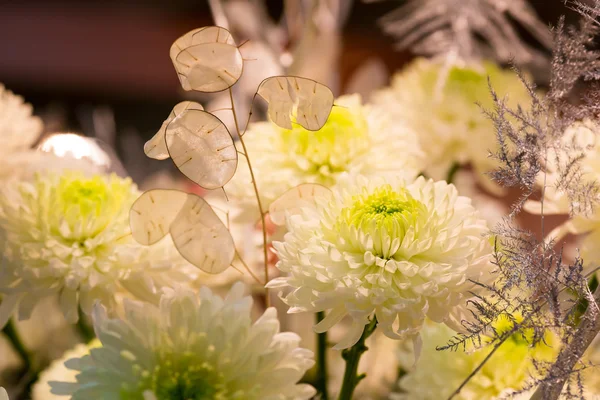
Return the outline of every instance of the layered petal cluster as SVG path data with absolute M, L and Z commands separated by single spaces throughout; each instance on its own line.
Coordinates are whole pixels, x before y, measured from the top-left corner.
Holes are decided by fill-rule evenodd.
M 44 297 L 58 295 L 62 311 L 68 322 L 77 322 L 79 305 L 85 313 L 90 313 L 94 303 L 99 300 L 110 309 L 114 308 L 117 296 L 126 292 L 144 300 L 156 302 L 159 297 L 158 288 L 189 278 L 187 269 L 189 265 L 178 256 L 171 242 L 163 241 L 149 247 L 137 244 L 131 236 L 129 226 L 129 209 L 140 193 L 131 180 L 112 175 L 100 175 L 86 176 L 78 172 L 66 171 L 61 174 L 37 175 L 33 182 L 12 180 L 0 189 L 0 236 L 2 263 L 0 278 L 0 294 L 4 295 L 0 308 L 0 327 L 4 325 L 17 308 L 20 319 L 28 319 L 35 305 Z
M 380 328 L 388 337 L 397 339 L 409 336 L 416 338 L 426 316 L 438 322 L 454 323 L 458 305 L 464 304 L 467 293 L 473 286 L 469 280 L 487 279 L 491 249 L 486 235 L 488 230 L 485 222 L 471 204 L 470 199 L 458 195 L 454 186 L 442 181 L 427 180 L 421 177 L 408 185 L 400 180 L 344 176 L 333 189 L 331 196 L 318 197 L 316 209 L 304 208 L 301 214 L 290 216 L 287 220 L 288 231 L 283 242 L 273 243 L 280 260 L 276 266 L 287 276 L 274 279 L 269 283 L 270 287 L 292 287 L 292 291 L 283 298 L 293 312 L 329 310 L 328 316 L 314 329 L 323 332 L 349 315 L 353 322 L 345 337 L 336 347 L 345 348 L 352 346 L 360 337 L 369 318 L 376 316 Z
M 42 121 L 39 118 L 32 115 L 33 107 L 29 104 L 24 102 L 23 98 L 15 94 L 0 84 L 0 137 L 2 140 L 2 145 L 0 153 L 4 159 L 7 154 L 14 153 L 27 150 L 36 142 L 43 129 Z
M 38 167 L 42 160 L 47 161 L 48 156 L 30 150 L 32 145 L 37 141 L 44 128 L 41 119 L 32 115 L 33 108 L 30 103 L 25 103 L 23 98 L 15 94 L 0 84 L 0 140 L 2 144 L 0 151 L 0 181 L 11 177 L 24 175 L 33 168 Z
M 485 174 L 497 166 L 495 160 L 489 157 L 490 151 L 494 152 L 497 147 L 494 125 L 483 113 L 481 109 L 493 109 L 493 104 L 488 85 L 488 76 L 493 87 L 501 98 L 507 96 L 507 105 L 530 104 L 530 98 L 527 90 L 514 72 L 502 70 L 498 65 L 486 62 L 480 65 L 446 65 L 442 62 L 424 59 L 418 59 L 394 76 L 391 87 L 375 93 L 373 97 L 374 104 L 387 110 L 392 114 L 396 123 L 403 123 L 417 133 L 423 150 L 427 156 L 426 175 L 435 179 L 444 179 L 454 164 L 472 164 L 482 184 L 491 190 L 499 190 Z
M 263 122 L 251 124 L 244 137 L 256 179 L 265 207 L 287 190 L 302 183 L 318 183 L 329 187 L 335 183 L 342 172 L 354 171 L 366 175 L 394 174 L 410 179 L 414 178 L 421 170 L 423 158 L 415 133 L 400 121 L 395 120 L 381 107 L 362 104 L 359 94 L 338 98 L 325 125 L 319 131 L 309 131 L 296 124 L 292 130 L 285 130 L 270 122 Z M 247 164 L 240 165 L 232 181 L 225 187 L 228 194 L 232 196 L 238 203 L 247 204 L 248 211 L 256 214 L 253 190 Z
M 493 348 L 488 347 L 478 350 L 466 352 L 461 349 L 454 351 L 447 350 L 439 351 L 435 347 L 446 345 L 456 332 L 444 325 L 427 322 L 422 331 L 423 345 L 419 360 L 414 365 L 414 356 L 410 345 L 404 344 L 400 347 L 399 357 L 400 365 L 407 373 L 398 381 L 398 390 L 390 398 L 394 400 L 435 400 L 448 398 L 477 367 Z M 556 336 L 550 333 L 546 335 L 545 340 L 532 348 L 527 340 L 517 332 L 503 343 L 495 353 L 471 379 L 455 398 L 459 400 L 499 399 L 512 398 L 525 400 L 530 398 L 532 394 L 530 390 L 521 391 L 529 388 L 531 375 L 535 373 L 535 362 L 551 362 L 558 353 L 560 342 Z
M 68 361 L 67 366 L 80 372 L 75 383 L 50 382 L 54 393 L 69 395 L 75 400 L 106 399 L 167 400 L 172 399 L 269 400 L 308 399 L 316 393 L 309 385 L 297 383 L 313 364 L 312 352 L 298 347 L 300 338 L 290 332 L 280 333 L 275 308 L 269 308 L 255 323 L 251 321 L 252 298 L 243 296 L 244 286 L 238 282 L 223 300 L 204 286 L 198 295 L 184 288 L 165 292 L 158 307 L 147 303 L 126 301 L 124 319 L 108 319 L 100 306 L 94 312 L 94 325 L 103 347 L 91 349 L 91 355 Z

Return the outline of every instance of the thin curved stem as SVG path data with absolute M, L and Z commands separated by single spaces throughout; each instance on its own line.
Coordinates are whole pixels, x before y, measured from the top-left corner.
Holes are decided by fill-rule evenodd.
M 24 364 L 25 369 L 28 370 L 31 368 L 32 364 L 31 354 L 27 349 L 22 340 L 11 318 L 2 331 L 5 335 L 11 344 L 13 348 L 18 354 L 22 360 Z
M 365 328 L 358 342 L 350 348 L 343 351 L 342 356 L 346 362 L 346 367 L 342 384 L 338 400 L 352 400 L 354 391 L 359 382 L 366 377 L 366 374 L 357 375 L 359 362 L 362 354 L 368 350 L 365 344 L 366 339 L 375 331 L 377 324 L 377 320 L 375 316 L 373 319 Z
M 508 336 L 494 346 L 494 347 L 478 365 L 462 382 L 458 388 L 453 392 L 451 394 L 448 398 L 448 400 L 451 400 L 461 392 L 462 390 L 470 381 L 483 367 L 495 353 L 498 349 L 508 338 Z
M 453 183 L 455 177 L 460 168 L 460 164 L 456 162 L 454 162 L 451 166 L 447 173 L 446 182 L 449 184 Z
M 76 325 L 77 330 L 83 340 L 85 344 L 89 344 L 93 340 L 94 340 L 96 336 L 93 327 L 91 327 L 85 317 L 85 316 L 80 307 L 78 311 L 79 315 L 79 318 Z
M 232 91 L 230 86 L 229 92 L 234 120 L 240 143 L 241 143 L 248 165 L 254 190 L 256 197 L 262 225 L 263 246 L 264 264 L 265 285 L 269 282 L 268 259 L 267 236 L 265 214 L 260 197 L 259 191 L 257 185 L 248 151 L 244 141 L 243 136 L 240 131 L 237 119 Z M 269 288 L 265 288 L 265 295 L 266 307 L 270 306 Z
M 328 400 L 327 381 L 328 383 L 327 354 L 327 332 L 317 333 L 317 379 L 315 385 L 316 389 L 321 395 L 320 400 Z M 319 323 L 325 318 L 325 311 L 316 312 L 316 322 Z
M 251 276 L 258 284 L 262 284 L 263 282 L 262 283 L 258 277 L 257 277 L 244 260 L 236 249 L 236 253 L 239 260 L 242 264 L 246 270 Z

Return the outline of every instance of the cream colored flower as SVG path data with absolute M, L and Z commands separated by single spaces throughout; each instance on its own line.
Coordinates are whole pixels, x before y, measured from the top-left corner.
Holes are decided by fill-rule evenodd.
M 24 101 L 22 97 L 14 94 L 0 83 L 0 141 L 2 145 L 0 149 L 0 181 L 12 177 L 25 175 L 46 161 L 47 156 L 31 150 L 31 146 L 38 140 L 43 128 L 42 120 L 32 115 L 32 106 Z
M 292 130 L 281 129 L 271 122 L 252 123 L 244 136 L 258 185 L 265 208 L 285 191 L 302 183 L 318 183 L 329 187 L 336 183 L 339 176 L 344 172 L 353 171 L 366 175 L 394 174 L 411 180 L 419 173 L 423 162 L 422 153 L 414 133 L 401 122 L 394 119 L 380 107 L 362 104 L 359 95 L 338 97 L 326 124 L 319 131 L 309 131 L 296 124 Z M 227 192 L 236 202 L 246 205 L 247 212 L 256 220 L 256 203 L 247 164 L 241 163 L 233 179 L 225 188 Z
M 18 308 L 19 319 L 28 319 L 34 306 L 44 297 L 58 294 L 62 312 L 70 323 L 78 320 L 78 306 L 89 314 L 94 303 L 99 300 L 111 309 L 115 306 L 117 292 L 125 291 L 141 299 L 157 302 L 159 288 L 177 281 L 189 279 L 186 267 L 190 267 L 178 256 L 171 242 L 163 241 L 151 247 L 141 246 L 134 241 L 129 231 L 129 208 L 140 194 L 130 180 L 115 176 L 96 175 L 89 177 L 77 172 L 68 171 L 60 175 L 39 175 L 31 182 L 12 181 L 0 189 L 0 243 L 2 243 L 3 271 L 0 277 L 0 294 L 4 295 L 0 308 L 0 328 Z
M 54 361 L 40 374 L 38 379 L 32 388 L 31 400 L 56 400 L 65 399 L 65 397 L 53 394 L 49 391 L 51 390 L 49 383 L 51 381 L 76 382 L 77 371 L 67 368 L 65 362 L 73 358 L 80 358 L 89 355 L 91 349 L 99 347 L 101 343 L 97 340 L 93 340 L 89 345 L 79 344 L 72 349 L 64 353 L 62 357 Z
M 289 312 L 320 311 L 329 310 L 327 317 L 315 327 L 315 331 L 325 331 L 342 320 L 345 316 L 350 316 L 353 322 L 344 339 L 336 345 L 337 349 L 351 347 L 360 337 L 369 318 L 375 315 L 384 334 L 391 338 L 416 337 L 426 316 L 438 322 L 452 323 L 456 307 L 464 303 L 472 286 L 468 279 L 479 279 L 486 273 L 490 247 L 486 238 L 487 228 L 468 198 L 459 196 L 454 186 L 443 181 L 435 182 L 421 177 L 409 185 L 397 180 L 346 176 L 340 180 L 330 197 L 317 198 L 317 209 L 304 208 L 302 214 L 291 216 L 287 222 L 288 231 L 283 242 L 274 242 L 275 249 L 280 260 L 276 267 L 288 275 L 269 282 L 269 287 L 294 288 L 283 300 L 291 307 Z
M 545 184 L 543 210 L 545 215 L 562 214 L 569 214 L 572 208 L 577 211 L 579 204 L 571 204 L 568 194 L 558 188 L 561 172 L 570 160 L 579 155 L 583 155 L 577 164 L 582 174 L 582 183 L 600 180 L 600 126 L 597 121 L 587 120 L 574 124 L 566 130 L 557 149 L 550 149 L 548 153 L 547 175 L 540 174 L 538 178 L 538 184 L 540 188 Z M 580 254 L 586 265 L 597 265 L 600 261 L 600 247 L 597 245 L 600 239 L 600 212 L 596 204 L 591 212 L 580 212 L 575 214 L 566 222 L 549 234 L 555 239 L 560 239 L 569 233 L 578 235 L 585 234 L 580 244 Z M 535 214 L 540 214 L 542 210 L 542 203 L 538 201 L 528 201 L 525 206 L 526 211 Z
M 405 343 L 400 347 L 399 358 L 401 366 L 408 373 L 399 380 L 399 391 L 390 397 L 394 400 L 436 400 L 448 398 L 483 360 L 491 350 L 491 346 L 479 350 L 466 352 L 461 349 L 454 351 L 447 350 L 437 351 L 436 346 L 445 346 L 456 333 L 446 326 L 429 322 L 422 329 L 423 345 L 420 357 L 415 366 L 411 346 Z M 502 399 L 506 398 L 529 399 L 532 394 L 530 390 L 511 397 L 507 395 L 528 387 L 531 375 L 535 373 L 534 360 L 540 362 L 552 362 L 559 349 L 560 341 L 555 335 L 548 333 L 545 338 L 545 342 L 540 343 L 532 349 L 528 341 L 519 334 L 515 334 L 507 340 L 473 377 L 455 398 L 459 400 Z
M 0 387 L 0 400 L 9 400 L 8 394 L 4 388 Z
M 300 337 L 290 332 L 280 333 L 275 308 L 270 308 L 253 324 L 251 320 L 252 297 L 243 297 L 243 284 L 235 284 L 224 300 L 205 287 L 200 290 L 199 296 L 188 290 L 178 289 L 164 294 L 158 307 L 145 303 L 126 301 L 124 320 L 107 319 L 101 306 L 94 311 L 94 323 L 103 347 L 91 350 L 91 355 L 67 362 L 67 366 L 80 372 L 75 383 L 50 382 L 55 394 L 71 394 L 74 400 L 104 399 L 108 400 L 131 399 L 158 400 L 181 399 L 214 399 L 265 400 L 308 399 L 316 393 L 309 385 L 297 384 L 307 370 L 313 365 L 312 352 L 298 347 Z
M 0 84 L 0 136 L 2 143 L 0 150 L 2 160 L 9 154 L 28 150 L 35 143 L 42 131 L 43 127 L 41 120 L 39 118 L 32 115 L 32 106 L 24 101 L 22 97 L 15 94 L 5 88 L 4 85 Z
M 392 114 L 396 123 L 405 124 L 418 134 L 422 149 L 426 154 L 427 164 L 425 170 L 426 175 L 437 180 L 446 178 L 453 164 L 471 164 L 477 173 L 480 182 L 490 190 L 499 190 L 485 174 L 497 166 L 495 160 L 489 157 L 489 153 L 497 148 L 496 136 L 493 124 L 483 113 L 477 102 L 485 109 L 493 109 L 493 104 L 488 85 L 488 77 L 500 97 L 508 96 L 508 105 L 529 104 L 530 98 L 524 86 L 514 72 L 500 69 L 497 65 L 486 62 L 481 65 L 460 66 L 456 65 L 447 66 L 442 62 L 423 59 L 418 59 L 394 76 L 391 87 L 374 94 L 373 99 L 374 104 L 387 110 Z

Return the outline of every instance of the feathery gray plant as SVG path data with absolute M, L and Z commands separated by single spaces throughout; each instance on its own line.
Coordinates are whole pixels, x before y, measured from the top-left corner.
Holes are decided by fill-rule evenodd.
M 526 0 L 408 0 L 404 5 L 384 16 L 380 21 L 384 31 L 398 39 L 397 49 L 412 49 L 417 54 L 432 56 L 454 53 L 463 59 L 493 58 L 502 63 L 514 60 L 517 65 L 540 64 L 544 58 L 543 54 L 527 44 L 521 39 L 518 33 L 517 24 L 525 29 L 546 48 L 552 48 L 552 37 L 548 29 L 538 18 L 535 12 Z
M 495 106 L 493 110 L 484 110 L 495 126 L 499 147 L 494 156 L 501 166 L 492 173 L 493 180 L 505 186 L 519 188 L 523 194 L 515 204 L 510 215 L 494 229 L 495 248 L 494 259 L 496 278 L 492 284 L 475 283 L 487 289 L 487 295 L 475 297 L 469 304 L 473 318 L 462 322 L 466 332 L 455 336 L 443 349 L 454 349 L 471 344 L 480 347 L 490 343 L 481 341 L 482 334 L 490 337 L 493 348 L 489 356 L 512 335 L 520 335 L 534 345 L 544 340 L 544 332 L 551 330 L 561 338 L 561 348 L 554 363 L 536 363 L 537 371 L 523 391 L 536 389 L 532 399 L 585 398 L 580 373 L 588 366 L 580 359 L 600 330 L 600 291 L 584 271 L 583 262 L 578 256 L 573 262 L 564 261 L 561 246 L 545 236 L 543 200 L 548 183 L 546 177 L 551 171 L 558 177 L 554 187 L 571 201 L 571 214 L 588 214 L 593 212 L 600 198 L 599 183 L 584 178 L 579 163 L 586 149 L 569 142 L 565 136 L 566 128 L 585 118 L 598 118 L 600 93 L 599 74 L 600 52 L 594 49 L 594 40 L 599 30 L 600 0 L 596 0 L 592 6 L 574 2 L 574 8 L 582 15 L 579 27 L 566 27 L 562 18 L 554 32 L 555 40 L 549 89 L 544 96 L 515 68 L 530 93 L 531 103 L 514 109 L 490 87 Z M 538 195 L 541 185 L 541 237 L 514 224 L 513 219 L 520 211 L 525 201 Z M 493 324 L 500 316 L 522 315 L 522 320 L 513 319 L 513 328 L 504 332 L 495 331 Z M 455 396 L 480 369 L 481 365 L 454 393 Z

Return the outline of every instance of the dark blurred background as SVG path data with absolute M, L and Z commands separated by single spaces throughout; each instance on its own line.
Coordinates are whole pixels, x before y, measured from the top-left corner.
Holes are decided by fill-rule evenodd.
M 130 0 L 92 0 L 78 1 L 30 0 L 26 1 L 0 1 L 0 82 L 33 104 L 37 113 L 49 121 L 46 126 L 47 131 L 66 130 L 87 134 L 93 127 L 94 115 L 105 113 L 115 117 L 117 135 L 131 135 L 147 139 L 157 130 L 172 108 L 184 95 L 181 90 L 169 56 L 169 47 L 175 39 L 191 29 L 213 23 L 207 0 L 134 1 Z M 400 4 L 401 0 L 390 0 L 373 3 L 355 1 L 343 31 L 343 49 L 339 66 L 342 86 L 364 60 L 375 56 L 381 59 L 390 71 L 397 69 L 410 58 L 409 54 L 393 51 L 393 40 L 383 34 L 377 24 L 379 18 Z M 561 14 L 573 15 L 561 0 L 531 0 L 543 22 L 553 25 Z M 267 1 L 269 15 L 277 19 L 282 13 L 282 0 Z

